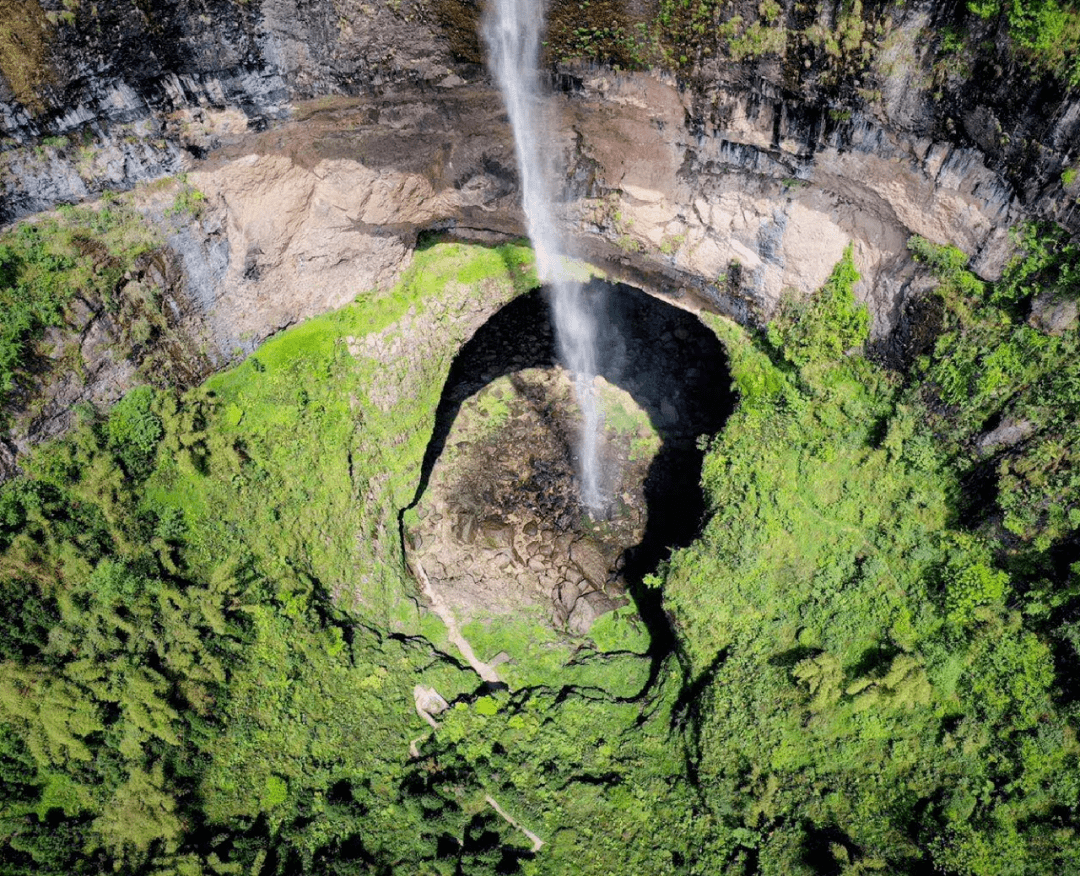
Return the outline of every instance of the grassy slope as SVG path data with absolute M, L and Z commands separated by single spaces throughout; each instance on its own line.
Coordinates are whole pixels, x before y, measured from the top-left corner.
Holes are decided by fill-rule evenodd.
M 1019 612 L 1018 593 L 1042 594 L 1019 567 L 1003 566 L 993 531 L 964 527 L 958 513 L 961 435 L 932 434 L 922 400 L 936 371 L 907 388 L 851 350 L 866 329 L 850 299 L 851 266 L 842 264 L 816 305 L 787 308 L 767 339 L 716 319 L 743 402 L 709 449 L 704 474 L 714 512 L 698 543 L 676 554 L 656 578 L 678 627 L 681 663 L 669 658 L 644 699 L 618 701 L 640 688 L 646 662 L 621 653 L 632 627 L 611 617 L 597 625 L 598 654 L 585 652 L 567 669 L 568 645 L 527 622 L 469 628 L 482 652 L 523 642 L 511 692 L 475 697 L 476 679 L 434 650 L 445 645 L 439 623 L 417 611 L 401 561 L 396 514 L 411 496 L 443 380 L 468 324 L 452 315 L 511 297 L 530 283 L 527 250 L 438 246 L 422 251 L 399 286 L 284 333 L 243 364 L 181 398 L 144 390 L 131 394 L 102 422 L 38 452 L 28 477 L 0 489 L 0 606 L 0 763 L 6 776 L 0 818 L 13 873 L 154 872 L 362 872 L 375 861 L 401 873 L 773 873 L 870 872 L 1063 873 L 1079 853 L 1070 812 L 1079 786 L 1074 704 L 1061 697 L 1049 646 L 1071 602 Z M 411 707 L 413 684 L 429 684 L 457 702 L 433 737 Z M 437 328 L 421 357 L 374 358 L 403 331 L 420 335 Z M 484 802 L 488 794 L 547 842 L 538 854 Z M 1039 441 L 1053 440 L 1057 421 L 1048 417 Z M 408 761 L 409 739 L 417 739 L 421 758 Z

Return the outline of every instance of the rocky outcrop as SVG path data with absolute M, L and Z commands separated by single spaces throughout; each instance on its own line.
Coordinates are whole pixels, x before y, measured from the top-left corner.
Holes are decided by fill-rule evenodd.
M 280 0 L 86 4 L 70 11 L 57 0 L 41 0 L 44 17 L 23 22 L 40 40 L 21 60 L 21 78 L 5 54 L 0 113 L 4 142 L 0 220 L 187 169 L 221 208 L 225 287 L 205 294 L 208 308 L 227 309 L 237 326 L 218 346 L 258 337 L 392 277 L 420 231 L 431 227 L 520 234 L 513 152 L 498 98 L 485 83 L 474 29 L 480 7 L 468 1 L 387 3 L 311 0 L 302 9 Z M 566 217 L 579 231 L 582 254 L 689 304 L 719 309 L 743 320 L 765 320 L 785 291 L 803 295 L 818 287 L 849 241 L 864 278 L 857 293 L 870 304 L 878 337 L 896 327 L 913 273 L 904 245 L 910 233 L 961 246 L 984 277 L 995 278 L 1009 255 L 1006 227 L 1029 214 L 1070 220 L 1075 203 L 1057 180 L 1080 148 L 1080 103 L 1035 83 L 1040 116 L 1018 99 L 1016 81 L 975 81 L 939 64 L 933 40 L 942 23 L 934 4 L 915 3 L 880 21 L 858 64 L 839 72 L 812 46 L 738 63 L 705 49 L 679 79 L 660 74 L 627 74 L 562 64 L 552 113 L 561 121 L 551 147 L 566 163 Z M 997 49 L 962 59 L 968 72 L 1005 56 Z M 780 20 L 797 24 L 806 15 L 788 10 Z M 835 26 L 825 4 L 817 24 Z
M 403 0 L 399 2 L 244 0 L 121 0 L 110 5 L 36 0 L 0 6 L 20 39 L 3 43 L 0 62 L 0 221 L 181 171 L 207 196 L 206 209 L 188 222 L 165 221 L 166 203 L 147 198 L 146 217 L 164 228 L 184 308 L 183 330 L 213 368 L 248 350 L 274 331 L 393 281 L 424 231 L 446 231 L 477 240 L 523 233 L 512 142 L 499 96 L 485 79 L 475 28 L 479 5 L 471 0 Z M 925 343 L 934 319 L 912 327 L 910 301 L 927 287 L 904 246 L 911 233 L 962 247 L 982 277 L 996 278 L 1011 254 L 1006 228 L 1024 217 L 1044 216 L 1077 226 L 1076 183 L 1065 185 L 1061 172 L 1080 155 L 1080 99 L 1020 68 L 991 30 L 944 62 L 937 36 L 945 20 L 938 4 L 915 2 L 885 13 L 867 8 L 868 34 L 853 57 L 836 58 L 799 36 L 780 54 L 739 61 L 700 42 L 679 73 L 625 73 L 561 61 L 555 70 L 550 151 L 563 174 L 563 214 L 583 258 L 691 309 L 712 308 L 746 322 L 765 322 L 784 294 L 808 294 L 820 285 L 849 242 L 862 277 L 856 293 L 871 306 L 874 335 L 897 363 Z M 110 400 L 132 379 L 119 361 L 90 390 L 55 393 L 56 411 L 79 400 Z M 780 20 L 804 28 L 837 26 L 840 7 L 784 4 Z M 1055 330 L 1076 320 L 1072 312 L 1048 301 L 1038 317 Z M 559 0 L 551 9 L 562 23 L 588 13 Z M 61 429 L 64 416 L 42 418 Z
M 851 242 L 863 279 L 857 292 L 871 307 L 878 337 L 894 329 L 915 274 L 905 244 L 912 233 L 965 248 L 984 277 L 996 277 L 1009 252 L 1006 228 L 1024 215 L 1017 198 L 974 150 L 953 148 L 946 143 L 891 134 L 868 117 L 837 124 L 809 124 L 794 105 L 755 103 L 749 94 L 727 94 L 703 129 L 686 125 L 696 98 L 664 76 L 592 71 L 572 95 L 551 98 L 557 132 L 551 150 L 564 167 L 564 220 L 575 229 L 579 253 L 619 277 L 637 281 L 693 308 L 718 309 L 744 321 L 765 321 L 785 292 L 805 295 L 818 288 Z M 413 89 L 336 104 L 228 145 L 191 171 L 188 179 L 210 197 L 225 252 L 219 285 L 204 295 L 221 350 L 241 345 L 393 280 L 422 230 L 439 229 L 470 236 L 522 234 L 512 143 L 497 94 L 482 82 L 443 88 L 435 96 Z
M 397 83 L 436 83 L 450 75 L 452 61 L 448 43 L 434 25 L 430 4 L 316 0 L 299 5 L 281 0 L 185 0 L 162 2 L 67 3 L 60 0 L 30 0 L 0 8 L 21 39 L 8 41 L 0 55 L 0 222 L 55 205 L 178 171 L 240 129 L 257 130 L 288 115 L 293 101 L 330 94 L 373 92 Z
M 714 94 L 709 118 L 687 125 L 701 99 L 669 80 L 641 74 L 619 75 L 599 71 L 580 77 L 581 87 L 563 109 L 566 127 L 573 132 L 577 176 L 588 178 L 587 188 L 572 205 L 583 233 L 625 250 L 619 262 L 659 264 L 720 308 L 761 320 L 769 316 L 784 292 L 805 296 L 821 285 L 850 242 L 863 278 L 856 293 L 870 305 L 877 336 L 892 330 L 913 274 L 905 243 L 911 234 L 956 244 L 973 256 L 975 269 L 991 280 L 998 276 L 1010 248 L 1005 229 L 1024 215 L 1016 196 L 975 150 L 889 131 L 869 117 L 857 116 L 839 123 L 807 118 L 797 103 L 761 101 L 758 94 L 725 92 Z

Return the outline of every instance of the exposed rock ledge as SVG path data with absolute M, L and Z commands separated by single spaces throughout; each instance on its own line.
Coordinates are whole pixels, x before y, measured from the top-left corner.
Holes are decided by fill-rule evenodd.
M 916 272 L 905 245 L 912 233 L 956 244 L 973 256 L 975 269 L 987 279 L 998 276 L 1010 251 L 1006 228 L 1024 215 L 1010 189 L 984 164 L 978 151 L 891 134 L 864 117 L 840 123 L 801 116 L 797 106 L 760 101 L 760 95 L 736 91 L 717 94 L 711 117 L 695 123 L 691 97 L 670 81 L 653 75 L 592 72 L 574 94 L 550 99 L 558 131 L 551 148 L 564 167 L 564 209 L 582 255 L 620 277 L 637 280 L 690 306 L 718 309 L 745 321 L 765 321 L 786 289 L 804 295 L 819 287 L 850 241 L 863 278 L 856 292 L 871 308 L 875 335 L 891 332 Z M 436 95 L 406 89 L 395 96 L 352 100 L 302 121 L 287 122 L 222 149 L 189 176 L 211 198 L 228 237 L 228 265 L 222 286 L 201 296 L 228 318 L 214 327 L 224 349 L 237 338 L 258 339 L 283 325 L 348 300 L 361 291 L 393 280 L 421 230 L 441 227 L 468 236 L 522 233 L 512 146 L 498 96 L 484 84 L 461 85 Z
M 804 295 L 819 287 L 850 241 L 863 278 L 856 293 L 869 304 L 878 338 L 896 328 L 906 298 L 926 284 L 904 247 L 912 232 L 964 248 L 983 277 L 997 277 L 1009 252 L 1006 228 L 1024 215 L 1014 195 L 974 150 L 895 134 L 862 116 L 838 123 L 757 91 L 730 89 L 713 94 L 707 115 L 695 103 L 702 101 L 659 75 L 582 71 L 573 90 L 549 99 L 556 128 L 551 150 L 564 169 L 564 216 L 583 255 L 611 273 L 693 309 L 709 307 L 748 322 L 766 321 L 785 289 Z M 434 228 L 481 240 L 522 234 L 511 137 L 499 96 L 485 83 L 451 83 L 439 89 L 404 86 L 378 97 L 340 98 L 306 107 L 301 118 L 276 122 L 262 132 L 248 133 L 238 119 L 215 117 L 214 141 L 227 144 L 190 166 L 189 181 L 207 194 L 208 208 L 197 222 L 168 232 L 168 242 L 183 276 L 169 283 L 182 300 L 180 333 L 199 342 L 205 368 L 219 366 L 284 327 L 393 282 L 407 263 L 420 232 Z M 133 369 L 122 362 L 86 387 L 66 390 L 38 409 L 48 412 L 14 429 L 15 447 L 66 429 L 69 408 L 79 400 L 109 401 L 131 384 Z M 163 222 L 163 199 L 150 197 L 144 207 L 150 220 Z

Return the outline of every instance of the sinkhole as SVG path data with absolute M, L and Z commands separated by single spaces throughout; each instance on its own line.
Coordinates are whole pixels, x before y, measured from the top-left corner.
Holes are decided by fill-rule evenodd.
M 656 594 L 641 584 L 672 548 L 689 544 L 698 532 L 706 506 L 699 483 L 703 454 L 697 438 L 719 432 L 734 404 L 724 350 L 717 337 L 693 315 L 630 286 L 592 280 L 585 289 L 599 315 L 598 374 L 593 385 L 602 413 L 600 444 L 604 508 L 592 513 L 582 504 L 576 474 L 581 422 L 571 374 L 558 364 L 547 291 L 538 288 L 506 305 L 481 326 L 455 357 L 440 399 L 414 502 L 403 516 L 403 536 L 409 565 L 418 569 L 461 622 L 537 609 L 556 629 L 584 636 L 598 616 L 634 601 L 657 648 L 668 634 Z

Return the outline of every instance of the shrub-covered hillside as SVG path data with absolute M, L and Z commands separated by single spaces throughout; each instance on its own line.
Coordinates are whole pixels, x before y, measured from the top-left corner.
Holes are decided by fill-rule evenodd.
M 528 250 L 439 244 L 421 250 L 400 285 L 281 334 L 241 365 L 186 393 L 136 388 L 109 411 L 84 411 L 80 427 L 27 459 L 23 476 L 0 486 L 0 871 L 15 874 L 651 874 L 1041 874 L 1074 872 L 1080 859 L 1076 673 L 1080 641 L 1076 466 L 1080 359 L 1077 355 L 1075 245 L 1048 228 L 1021 229 L 1022 253 L 996 286 L 974 280 L 957 251 L 913 239 L 912 250 L 940 277 L 937 292 L 921 304 L 929 326 L 905 373 L 885 369 L 863 353 L 868 320 L 850 292 L 858 271 L 849 252 L 813 300 L 785 302 L 768 332 L 756 334 L 716 317 L 708 321 L 725 345 L 741 403 L 721 435 L 707 437 L 703 477 L 711 508 L 699 538 L 651 575 L 671 619 L 674 646 L 643 643 L 640 629 L 544 641 L 516 689 L 487 689 L 462 661 L 403 566 L 397 514 L 410 503 L 450 360 L 469 329 L 457 316 L 531 287 Z M 413 707 L 416 685 L 434 686 L 451 704 L 432 728 Z M 423 359 L 364 356 L 434 326 Z

